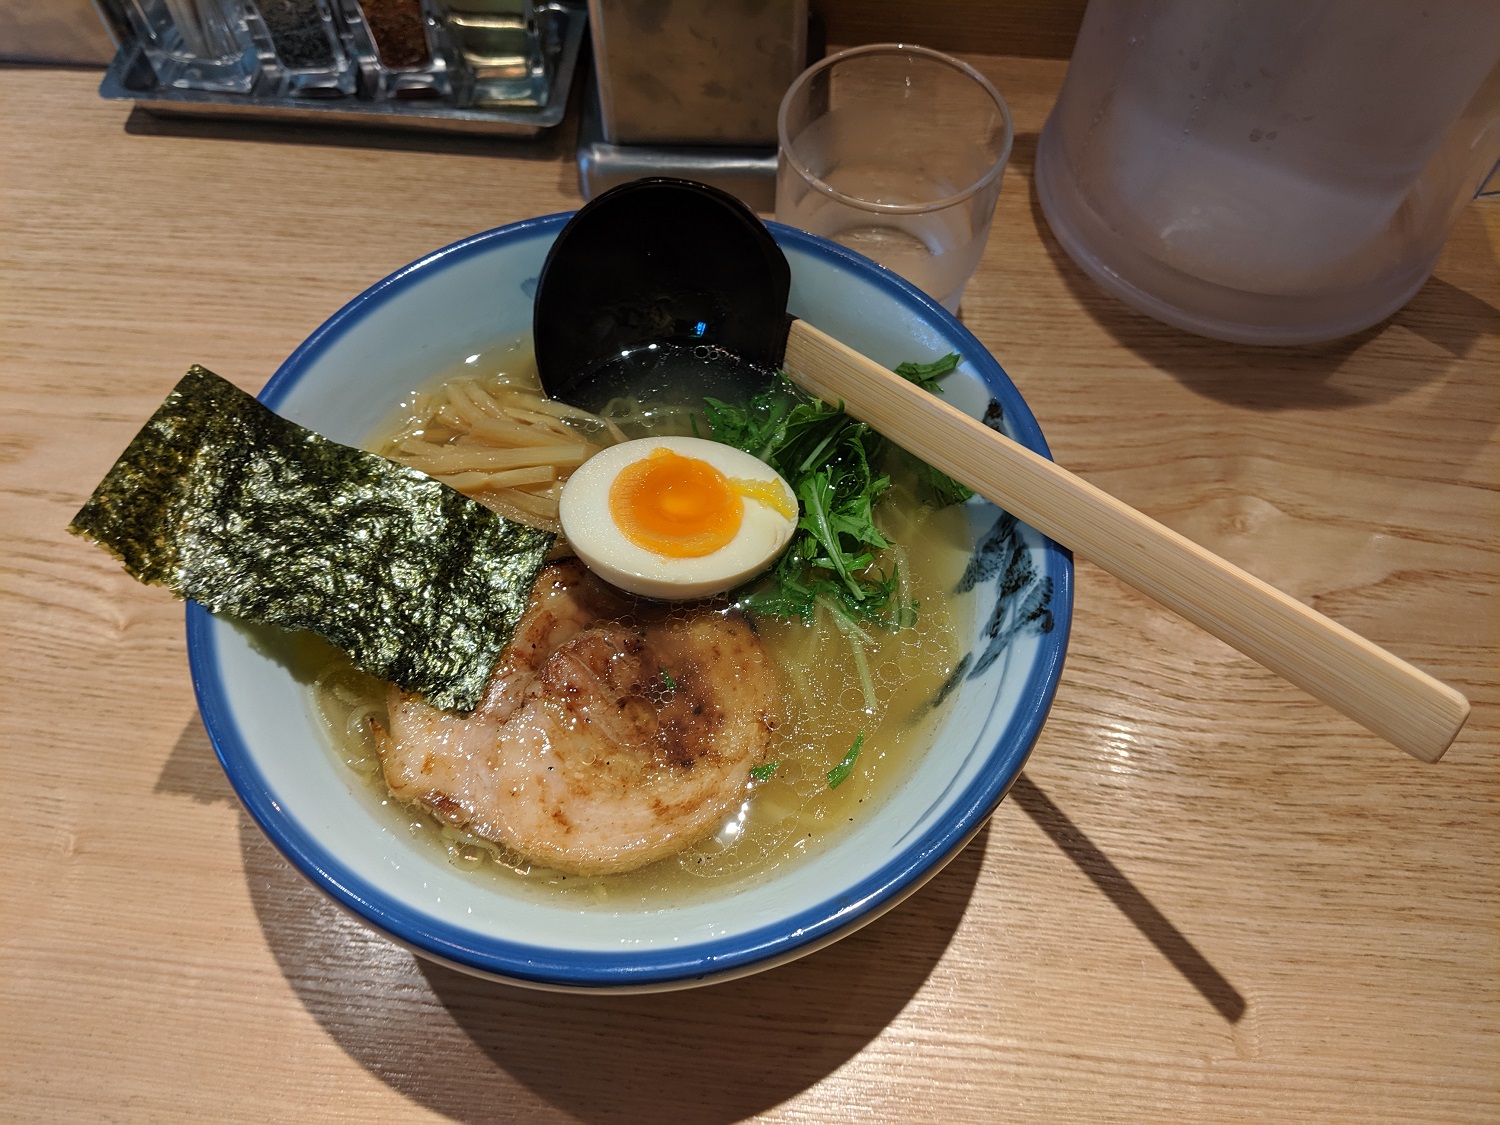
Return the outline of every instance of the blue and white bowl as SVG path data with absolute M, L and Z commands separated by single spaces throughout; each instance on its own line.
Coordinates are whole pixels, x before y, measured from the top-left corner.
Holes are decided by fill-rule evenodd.
M 237 628 L 189 603 L 186 636 L 199 706 L 223 767 L 247 809 L 283 854 L 315 885 L 364 922 L 418 953 L 461 970 L 526 986 L 578 990 L 660 990 L 721 981 L 768 968 L 816 950 L 869 922 L 919 888 L 972 838 L 1015 780 L 1043 724 L 1059 680 L 1071 619 L 1072 565 L 1067 551 L 977 499 L 969 507 L 976 551 L 964 581 L 977 591 L 966 662 L 952 680 L 952 698 L 940 730 L 895 794 L 823 852 L 736 890 L 671 906 L 607 911 L 515 894 L 453 868 L 444 856 L 373 814 L 362 781 L 331 754 L 309 689 Z M 359 445 L 417 382 L 494 343 L 529 334 L 535 279 L 566 214 L 493 229 L 437 251 L 378 282 L 329 319 L 284 363 L 259 396 L 268 407 L 336 440 Z M 830 242 L 772 224 L 792 267 L 790 311 L 886 365 L 958 352 L 963 364 L 946 382 L 945 398 L 978 417 L 996 401 L 1007 434 L 1045 456 L 1046 444 L 1022 397 L 984 347 L 944 309 L 893 274 Z

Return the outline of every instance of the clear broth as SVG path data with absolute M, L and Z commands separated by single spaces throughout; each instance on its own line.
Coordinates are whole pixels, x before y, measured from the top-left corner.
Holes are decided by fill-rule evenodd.
M 866 811 L 890 797 L 932 741 L 944 709 L 933 704 L 962 653 L 959 624 L 971 618 L 970 597 L 952 593 L 971 552 L 970 528 L 962 507 L 934 510 L 917 500 L 912 483 L 898 479 L 877 508 L 877 520 L 895 546 L 876 566 L 897 567 L 919 608 L 916 625 L 892 632 L 867 630 L 864 657 L 874 703 L 869 707 L 852 643 L 822 611 L 812 625 L 760 616 L 755 622 L 778 669 L 784 722 L 776 729 L 768 761 L 777 764 L 770 776 L 752 781 L 737 809 L 713 835 L 680 853 L 635 871 L 605 876 L 568 875 L 533 864 L 513 850 L 444 825 L 424 809 L 391 798 L 386 788 L 368 722 L 385 717 L 386 684 L 356 670 L 343 655 L 330 648 L 313 693 L 337 756 L 364 781 L 363 794 L 388 822 L 425 842 L 480 882 L 493 881 L 509 891 L 608 907 L 669 905 L 683 897 L 728 892 L 826 848 Z M 471 357 L 428 383 L 428 391 L 458 377 L 536 386 L 527 342 L 511 342 Z M 614 413 L 626 433 L 685 431 L 689 424 L 680 410 L 632 407 Z M 827 779 L 862 731 L 865 739 L 852 771 L 835 789 Z M 371 439 L 376 449 L 407 420 L 400 412 Z

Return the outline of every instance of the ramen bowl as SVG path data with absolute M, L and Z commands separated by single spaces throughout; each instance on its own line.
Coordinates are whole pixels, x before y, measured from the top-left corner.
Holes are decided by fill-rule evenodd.
M 944 682 L 932 734 L 884 797 L 813 854 L 740 883 L 641 905 L 593 906 L 574 897 L 514 892 L 503 880 L 479 879 L 374 807 L 369 786 L 335 754 L 311 688 L 277 652 L 241 626 L 188 604 L 186 637 L 201 714 L 223 766 L 245 807 L 277 848 L 314 885 L 369 926 L 417 953 L 462 971 L 534 988 L 603 991 L 658 990 L 712 983 L 770 968 L 833 942 L 898 904 L 942 868 L 977 833 L 1016 778 L 1044 722 L 1060 676 L 1071 618 L 1072 564 L 1067 551 L 976 498 L 964 507 L 969 553 L 959 642 L 965 654 Z M 337 441 L 362 445 L 415 385 L 500 341 L 529 335 L 536 282 L 549 246 L 569 216 L 555 215 L 502 227 L 445 247 L 381 280 L 340 310 L 290 356 L 259 395 L 266 406 Z M 793 271 L 789 310 L 886 365 L 958 352 L 963 362 L 945 381 L 945 398 L 976 417 L 1002 418 L 1005 433 L 1039 453 L 1048 453 L 1035 419 L 1001 367 L 959 322 L 898 276 L 830 242 L 772 224 Z

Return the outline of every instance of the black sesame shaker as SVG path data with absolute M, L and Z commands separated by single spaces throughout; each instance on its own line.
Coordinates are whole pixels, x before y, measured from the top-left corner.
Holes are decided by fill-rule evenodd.
M 353 94 L 355 87 L 355 69 L 344 47 L 338 20 L 328 0 L 253 0 L 247 20 L 261 47 L 262 72 L 272 96 L 315 97 L 339 97 Z

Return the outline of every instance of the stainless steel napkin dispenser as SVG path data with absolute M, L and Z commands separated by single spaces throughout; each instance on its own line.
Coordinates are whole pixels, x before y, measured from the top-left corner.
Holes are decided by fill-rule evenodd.
M 809 0 L 588 0 L 596 90 L 586 108 L 579 149 L 580 180 L 586 198 L 622 181 L 649 174 L 683 175 L 721 186 L 761 209 L 768 209 L 774 193 L 776 119 L 781 97 L 809 60 Z
M 604 137 L 611 144 L 726 145 L 776 145 L 776 113 L 783 93 L 806 64 L 808 0 L 588 0 Z

